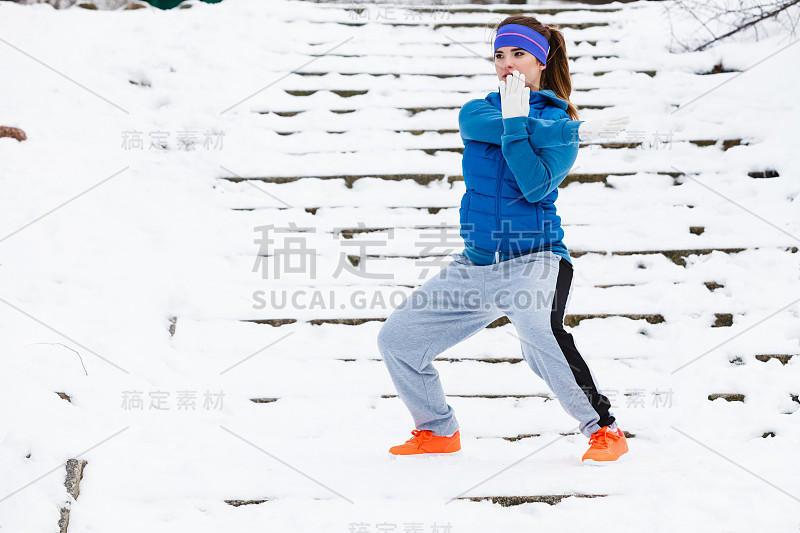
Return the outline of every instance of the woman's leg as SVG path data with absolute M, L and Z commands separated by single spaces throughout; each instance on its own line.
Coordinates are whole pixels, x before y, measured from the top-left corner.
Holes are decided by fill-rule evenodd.
M 531 261 L 518 260 L 510 265 L 506 276 L 499 276 L 499 268 L 487 271 L 493 282 L 488 284 L 493 290 L 506 290 L 508 294 L 501 306 L 520 335 L 522 354 L 529 365 L 546 383 L 567 413 L 578 421 L 581 433 L 589 437 L 603 426 L 612 425 L 615 420 L 611 412 L 609 399 L 600 393 L 596 382 L 586 362 L 577 349 L 571 334 L 564 330 L 563 320 L 573 275 L 572 266 L 567 260 L 551 252 L 534 254 Z
M 399 396 L 411 414 L 417 430 L 432 430 L 435 435 L 450 435 L 459 429 L 453 408 L 448 404 L 439 379 L 439 375 L 432 362 L 438 354 L 480 331 L 503 314 L 492 306 L 485 308 L 484 267 L 453 262 L 413 292 L 389 316 L 378 334 L 378 346 Z

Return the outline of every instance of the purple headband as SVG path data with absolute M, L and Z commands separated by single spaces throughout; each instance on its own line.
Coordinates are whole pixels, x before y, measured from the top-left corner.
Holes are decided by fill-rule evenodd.
M 494 50 L 506 46 L 513 46 L 521 48 L 529 52 L 533 55 L 545 66 L 549 49 L 549 44 L 546 38 L 536 31 L 526 26 L 517 24 L 506 24 L 500 28 L 494 42 Z

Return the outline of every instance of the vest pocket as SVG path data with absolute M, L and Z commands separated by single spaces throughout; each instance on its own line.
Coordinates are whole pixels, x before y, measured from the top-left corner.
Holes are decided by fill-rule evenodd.
M 501 250 L 516 253 L 538 248 L 548 240 L 544 226 L 544 210 L 539 202 L 533 203 L 519 201 L 511 205 L 507 204 L 501 205 L 501 219 L 502 237 Z M 524 204 L 526 209 L 512 211 L 512 207 L 518 204 Z
M 501 220 L 508 220 L 513 221 L 514 228 L 519 227 L 520 230 L 535 232 L 539 232 L 543 231 L 543 223 L 545 216 L 541 202 L 532 203 L 526 200 L 521 196 L 508 198 L 506 197 L 501 198 L 500 209 L 500 214 Z

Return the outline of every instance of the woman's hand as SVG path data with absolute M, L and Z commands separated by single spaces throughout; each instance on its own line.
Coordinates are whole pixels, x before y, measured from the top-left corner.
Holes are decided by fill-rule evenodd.
M 525 86 L 525 76 L 515 70 L 512 75 L 499 82 L 499 90 L 501 101 L 502 116 L 504 119 L 521 116 L 527 117 L 529 112 L 530 105 L 529 101 L 530 95 L 530 88 Z
M 579 126 L 578 133 L 581 141 L 590 141 L 602 138 L 608 138 L 616 136 L 630 120 L 630 116 L 619 116 L 606 119 L 602 119 L 582 122 Z

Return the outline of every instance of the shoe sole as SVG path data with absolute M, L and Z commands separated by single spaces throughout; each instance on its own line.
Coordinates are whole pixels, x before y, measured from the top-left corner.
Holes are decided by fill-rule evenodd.
M 581 464 L 600 467 L 604 467 L 615 463 L 626 462 L 628 458 L 628 451 L 615 460 L 605 461 L 598 461 L 591 459 L 582 460 Z
M 457 450 L 459 451 L 444 453 L 426 453 L 405 455 L 393 454 L 391 452 L 387 452 L 387 454 L 390 458 L 411 457 L 418 458 L 429 457 L 427 458 L 434 457 L 453 456 L 460 457 L 462 454 L 462 450 Z

